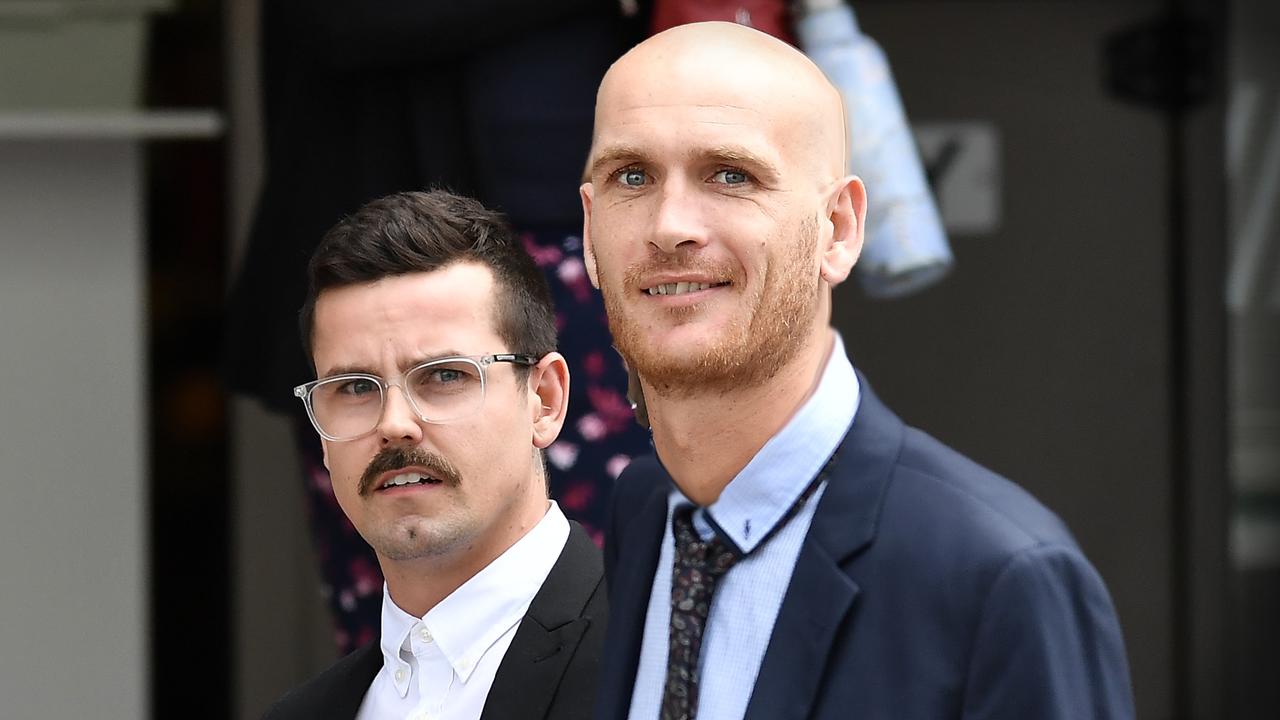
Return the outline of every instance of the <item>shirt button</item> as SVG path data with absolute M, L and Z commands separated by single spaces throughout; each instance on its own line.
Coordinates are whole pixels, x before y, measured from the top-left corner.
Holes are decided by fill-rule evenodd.
M 403 669 L 399 669 L 394 672 L 395 682 L 399 683 L 403 682 L 405 676 L 405 672 Z
M 425 627 L 420 628 L 420 636 L 423 641 L 427 643 L 431 643 L 433 641 L 433 637 L 429 630 Z

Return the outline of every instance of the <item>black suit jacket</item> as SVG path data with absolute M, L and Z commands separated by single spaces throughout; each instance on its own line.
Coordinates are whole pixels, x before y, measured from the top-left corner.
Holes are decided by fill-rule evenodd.
M 800 552 L 755 685 L 741 688 L 750 695 L 747 720 L 857 719 L 862 720 L 1053 720 L 1128 719 L 1134 715 L 1125 651 L 1114 609 L 1103 583 L 1059 519 L 1021 489 L 903 423 L 876 398 L 865 378 L 859 376 L 862 396 L 854 423 L 837 451 L 837 459 Z M 615 486 L 615 513 L 606 538 L 606 571 L 612 599 L 612 617 L 601 675 L 597 719 L 626 718 L 634 685 L 646 611 L 664 529 L 670 478 L 653 456 L 634 461 Z
M 530 607 L 499 666 L 480 720 L 583 720 L 590 718 L 607 617 L 607 605 L 600 552 L 579 524 L 571 521 L 571 530 L 564 549 Z M 265 720 L 350 720 L 356 716 L 364 696 L 383 662 L 377 640 L 353 652 L 317 677 L 285 696 L 266 713 Z

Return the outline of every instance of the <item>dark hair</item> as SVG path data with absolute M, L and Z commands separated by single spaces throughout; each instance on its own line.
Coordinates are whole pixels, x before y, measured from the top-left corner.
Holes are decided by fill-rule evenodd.
M 476 262 L 492 270 L 498 291 L 494 304 L 496 332 L 509 346 L 503 350 L 540 357 L 556 349 L 556 328 L 552 301 L 545 277 L 511 230 L 504 217 L 475 200 L 440 190 L 400 193 L 373 200 L 339 222 L 324 235 L 308 265 L 309 288 L 299 316 L 303 343 L 310 361 L 316 299 L 324 290 L 375 281 L 386 277 L 437 270 L 458 262 Z

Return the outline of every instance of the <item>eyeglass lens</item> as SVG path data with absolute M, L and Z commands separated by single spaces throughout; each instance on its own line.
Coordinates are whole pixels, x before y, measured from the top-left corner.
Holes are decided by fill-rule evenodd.
M 482 405 L 484 393 L 482 371 L 478 364 L 468 360 L 449 360 L 418 366 L 404 376 L 402 387 L 417 412 L 424 420 L 440 423 L 460 419 L 476 411 Z M 337 438 L 349 438 L 363 435 L 376 427 L 381 417 L 385 401 L 383 385 L 371 377 L 345 377 L 319 383 L 311 391 L 311 405 L 315 420 L 325 434 Z

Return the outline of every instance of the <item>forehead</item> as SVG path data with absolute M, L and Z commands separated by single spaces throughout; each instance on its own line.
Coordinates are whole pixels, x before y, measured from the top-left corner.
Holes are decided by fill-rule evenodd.
M 313 354 L 318 375 L 325 376 L 337 369 L 388 373 L 445 353 L 478 354 L 501 351 L 494 315 L 494 277 L 489 267 L 464 261 L 430 272 L 413 273 L 322 291 L 316 302 Z
M 799 93 L 769 81 L 748 82 L 736 75 L 721 82 L 709 82 L 680 63 L 664 72 L 649 75 L 625 73 L 602 86 L 597 105 L 593 158 L 619 153 L 619 149 L 650 154 L 668 151 L 687 157 L 721 148 L 740 148 L 782 167 L 805 160 L 813 145 L 812 122 L 796 108 L 803 107 Z

